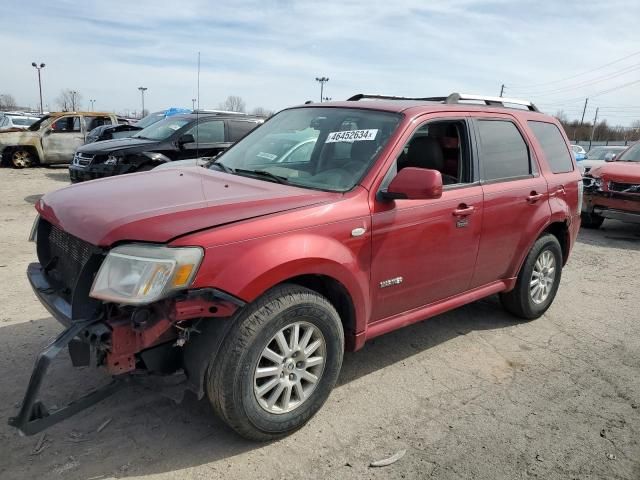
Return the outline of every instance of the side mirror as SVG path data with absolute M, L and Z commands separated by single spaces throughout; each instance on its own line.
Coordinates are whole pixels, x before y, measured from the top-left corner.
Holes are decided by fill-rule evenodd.
M 607 155 L 606 153 L 605 160 L 607 162 L 611 162 L 615 161 L 616 157 L 616 154 L 612 153 L 608 153 Z
M 382 197 L 386 199 L 404 199 L 417 200 L 436 199 L 442 197 L 443 184 L 440 171 L 427 169 L 411 167 L 406 167 L 399 171 L 388 186 L 387 190 L 382 192 Z
M 44 131 L 43 134 L 45 135 L 49 135 L 51 134 L 53 130 L 52 129 L 48 129 Z
M 195 141 L 194 136 L 191 134 L 182 134 L 184 135 L 180 136 L 177 142 L 181 146 L 188 143 L 194 143 Z

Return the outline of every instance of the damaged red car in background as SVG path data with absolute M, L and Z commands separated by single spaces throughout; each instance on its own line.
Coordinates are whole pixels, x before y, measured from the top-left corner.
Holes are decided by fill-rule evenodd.
M 640 142 L 632 145 L 620 154 L 601 166 L 591 169 L 584 178 L 584 194 L 582 214 L 582 225 L 586 228 L 599 228 L 607 218 L 632 223 L 640 223 Z

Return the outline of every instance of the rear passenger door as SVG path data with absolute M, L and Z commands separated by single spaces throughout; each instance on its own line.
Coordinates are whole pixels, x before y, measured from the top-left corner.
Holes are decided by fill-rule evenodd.
M 497 280 L 515 277 L 523 251 L 528 248 L 537 232 L 546 224 L 550 216 L 547 181 L 541 174 L 536 158 L 527 138 L 523 133 L 524 129 L 512 115 L 491 114 L 491 116 L 472 113 L 478 147 L 481 183 L 484 196 L 484 214 L 476 268 L 471 284 L 471 288 L 482 286 Z

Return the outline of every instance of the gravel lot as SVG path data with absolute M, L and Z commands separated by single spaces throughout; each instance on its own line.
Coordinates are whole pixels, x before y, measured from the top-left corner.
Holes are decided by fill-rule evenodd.
M 582 231 L 565 272 L 555 304 L 541 320 L 515 324 L 493 297 L 379 338 L 357 353 L 346 355 L 339 385 L 316 417 L 302 431 L 272 444 L 253 444 L 240 439 L 213 416 L 208 404 L 188 395 L 179 406 L 165 395 L 140 387 L 129 389 L 47 431 L 45 436 L 21 437 L 5 423 L 18 409 L 37 351 L 61 329 L 33 297 L 24 274 L 27 264 L 35 259 L 34 245 L 25 241 L 34 217 L 33 203 L 44 193 L 67 185 L 67 168 L 41 168 L 22 171 L 0 168 L 0 307 L 0 479 L 76 479 L 135 478 L 155 479 L 212 478 L 439 478 L 512 479 L 536 477 L 546 479 L 640 479 L 640 227 L 607 221 L 602 231 Z M 55 364 L 46 399 L 56 405 L 107 378 L 88 369 L 72 371 L 68 360 L 61 357 Z M 406 455 L 391 466 L 372 469 L 368 464 L 405 449 Z

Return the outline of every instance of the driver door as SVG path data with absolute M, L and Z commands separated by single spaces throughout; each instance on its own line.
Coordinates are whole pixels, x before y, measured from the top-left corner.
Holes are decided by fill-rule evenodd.
M 372 256 L 371 267 L 372 323 L 377 321 L 448 298 L 468 290 L 475 270 L 483 215 L 483 189 L 475 179 L 476 168 L 472 168 L 471 139 L 468 120 L 457 117 L 448 120 L 441 119 L 423 124 L 414 131 L 413 135 L 398 154 L 396 162 L 389 171 L 381 187 L 385 188 L 399 170 L 406 167 L 423 168 L 440 171 L 446 180 L 441 198 L 422 200 L 397 199 L 392 201 L 376 199 L 372 214 Z
M 185 159 L 216 155 L 230 146 L 231 142 L 225 142 L 225 122 L 222 120 L 215 120 L 211 121 L 200 121 L 198 125 L 187 130 L 183 135 L 189 134 L 193 136 L 194 142 L 182 144 L 177 154 L 179 159 Z
M 61 117 L 54 121 L 49 128 L 45 130 L 42 142 L 45 163 L 70 163 L 77 148 L 81 146 L 84 142 L 84 135 L 82 130 L 81 117 L 76 115 L 70 115 Z

